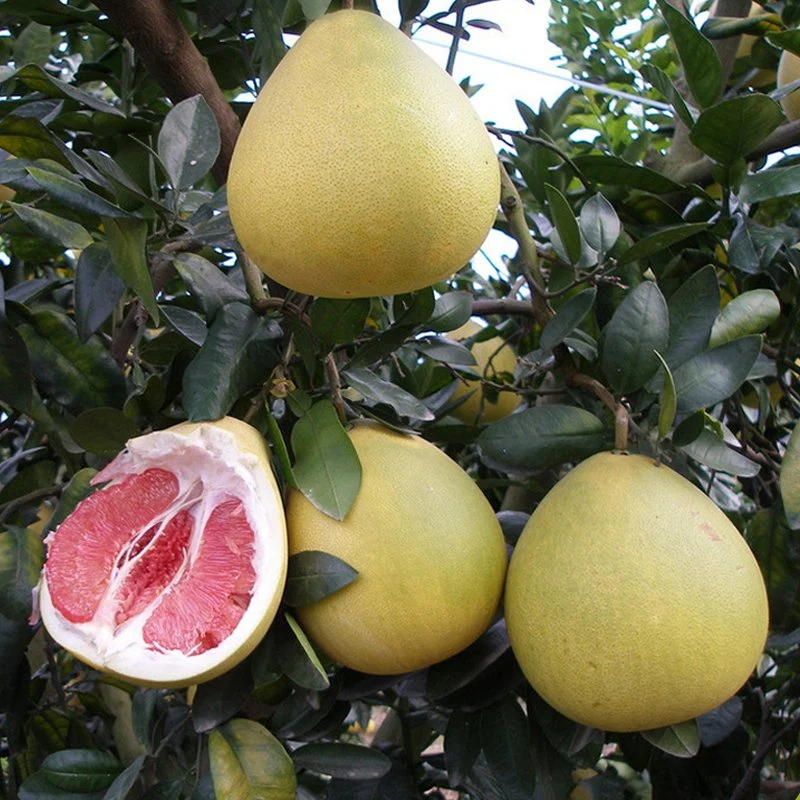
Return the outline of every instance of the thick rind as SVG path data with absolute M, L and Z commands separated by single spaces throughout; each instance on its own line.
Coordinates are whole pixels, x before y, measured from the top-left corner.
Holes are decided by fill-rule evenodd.
M 207 485 L 215 485 L 209 500 L 231 493 L 244 499 L 249 521 L 255 534 L 257 578 L 250 604 L 232 635 L 221 645 L 194 657 L 180 652 L 156 653 L 135 644 L 132 630 L 113 638 L 109 630 L 100 631 L 92 624 L 76 625 L 66 621 L 53 606 L 44 570 L 39 596 L 41 619 L 53 638 L 87 664 L 136 684 L 158 687 L 180 687 L 209 680 L 227 671 L 249 654 L 263 637 L 276 614 L 285 582 L 288 557 L 286 527 L 280 492 L 271 469 L 268 451 L 260 434 L 247 423 L 228 417 L 214 422 L 186 423 L 130 440 L 125 450 L 94 478 L 95 483 L 109 481 L 155 466 L 170 470 L 181 479 L 188 480 L 201 473 Z

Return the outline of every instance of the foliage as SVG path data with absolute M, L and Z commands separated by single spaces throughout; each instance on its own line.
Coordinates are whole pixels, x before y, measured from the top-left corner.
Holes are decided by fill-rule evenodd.
M 15 157 L 0 163 L 0 182 L 17 192 L 0 210 L 0 795 L 4 798 L 212 798 L 222 784 L 209 765 L 209 739 L 235 750 L 234 721 L 247 717 L 275 737 L 248 730 L 248 747 L 272 753 L 276 736 L 292 755 L 302 798 L 413 797 L 566 798 L 577 784 L 588 798 L 755 798 L 758 786 L 796 793 L 800 770 L 797 750 L 800 558 L 797 544 L 798 420 L 800 413 L 800 228 L 796 133 L 785 124 L 773 85 L 747 86 L 755 70 L 773 67 L 798 21 L 792 4 L 765 5 L 766 22 L 689 20 L 663 0 L 554 1 L 551 35 L 574 74 L 600 88 L 567 91 L 550 107 L 534 95 L 519 97 L 520 129 L 494 130 L 510 180 L 525 205 L 523 225 L 507 201 L 495 227 L 516 239 L 521 250 L 488 278 L 467 267 L 450 280 L 410 295 L 343 301 L 274 294 L 259 299 L 230 227 L 224 193 L 226 129 L 210 94 L 201 97 L 192 76 L 159 71 L 157 55 L 130 44 L 109 6 L 138 4 L 6 0 L 2 7 L 0 147 Z M 185 419 L 210 419 L 228 413 L 250 420 L 269 439 L 282 483 L 334 498 L 352 497 L 357 472 L 331 404 L 345 418 L 366 416 L 421 433 L 461 462 L 493 502 L 512 546 L 528 513 L 568 466 L 621 440 L 617 417 L 628 417 L 630 449 L 658 455 L 701 486 L 734 519 L 759 559 L 769 590 L 773 634 L 760 667 L 738 696 L 707 715 L 669 730 L 617 736 L 579 727 L 544 704 L 522 680 L 500 618 L 474 645 L 448 661 L 409 676 L 378 677 L 351 673 L 319 658 L 288 610 L 242 667 L 188 694 L 120 685 L 60 651 L 30 619 L 30 591 L 45 555 L 42 540 L 87 491 L 89 477 L 135 434 Z M 282 31 L 297 32 L 328 5 L 310 0 L 178 0 L 170 5 L 237 115 L 247 111 L 242 90 L 256 90 L 284 53 Z M 468 348 L 445 337 L 472 316 L 480 316 L 520 354 L 515 370 L 486 383 L 485 392 L 517 392 L 524 400 L 518 413 L 485 427 L 460 424 L 448 413 L 459 376 L 475 378 Z M 466 37 L 476 3 L 457 2 L 448 11 L 400 0 L 406 29 L 426 24 Z M 313 564 L 292 565 L 291 607 L 348 583 L 347 566 L 324 563 L 315 582 Z M 759 38 L 751 53 L 735 61 L 716 54 L 744 27 Z

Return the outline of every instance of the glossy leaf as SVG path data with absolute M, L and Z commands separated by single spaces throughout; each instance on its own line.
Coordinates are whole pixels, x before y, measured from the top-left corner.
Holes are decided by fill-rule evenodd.
M 620 258 L 618 263 L 622 265 L 630 263 L 659 252 L 686 240 L 708 228 L 708 223 L 689 223 L 668 227 L 664 227 L 654 233 L 639 240 L 626 251 Z
M 421 400 L 393 383 L 384 380 L 374 373 L 366 368 L 350 368 L 342 373 L 343 379 L 367 399 L 373 403 L 387 405 L 393 409 L 399 416 L 426 421 L 434 420 L 434 415 Z
M 435 308 L 435 301 L 432 288 L 428 287 L 417 291 L 394 296 L 392 300 L 391 314 L 392 324 L 417 327 L 428 322 Z
M 205 320 L 196 313 L 177 305 L 173 306 L 159 305 L 160 311 L 169 325 L 193 344 L 202 347 L 208 335 L 208 329 Z
M 116 270 L 109 248 L 100 243 L 91 245 L 83 250 L 78 261 L 74 286 L 75 298 L 75 317 L 80 340 L 84 342 L 102 326 L 124 294 L 126 285 Z
M 192 294 L 200 304 L 210 322 L 219 310 L 228 303 L 237 302 L 245 304 L 249 303 L 249 298 L 245 290 L 232 283 L 216 265 L 199 255 L 192 253 L 180 253 L 175 260 L 175 266 Z
M 780 197 L 784 197 L 800 193 L 800 165 L 785 167 L 774 167 L 755 173 L 746 175 L 742 181 L 739 197 L 742 202 L 749 204 Z
M 604 374 L 616 392 L 626 394 L 640 388 L 655 374 L 659 367 L 659 360 L 654 351 L 666 352 L 669 332 L 669 317 L 666 301 L 655 283 L 645 280 L 626 295 L 603 331 L 601 362 Z
M 665 72 L 652 64 L 643 64 L 640 71 L 645 80 L 652 84 L 670 103 L 679 117 L 688 128 L 693 127 L 695 116 L 690 109 L 680 91 Z
M 66 177 L 53 171 L 34 167 L 28 167 L 27 172 L 52 198 L 64 206 L 79 212 L 109 217 L 130 217 L 128 212 L 87 188 L 76 179 Z
M 552 350 L 555 346 L 559 344 L 577 328 L 586 317 L 593 307 L 597 292 L 596 287 L 591 287 L 575 295 L 565 302 L 554 317 L 549 321 L 543 330 L 540 340 L 540 347 L 546 351 Z
M 716 272 L 713 266 L 709 265 L 699 270 L 686 280 L 670 297 L 667 302 L 670 323 L 669 344 L 665 357 L 666 361 L 673 369 L 691 357 L 701 352 L 707 348 L 712 327 L 719 310 L 720 296 Z
M 752 274 L 768 268 L 784 242 L 784 236 L 780 229 L 776 229 L 757 223 L 749 217 L 743 215 L 738 218 L 736 226 L 731 236 L 728 251 L 728 261 L 730 266 L 745 273 Z
M 320 400 L 315 403 L 309 411 L 296 422 L 292 430 L 291 443 L 296 460 L 293 472 L 299 489 L 314 506 L 324 513 L 338 520 L 343 520 L 354 502 L 361 483 L 361 466 L 354 448 L 341 423 L 331 402 L 327 400 Z
M 621 228 L 620 221 L 613 206 L 603 195 L 598 193 L 589 198 L 582 206 L 579 219 L 580 228 L 584 238 L 588 244 L 602 256 L 610 251 L 618 239 Z
M 475 358 L 467 347 L 462 344 L 441 339 L 431 339 L 414 340 L 413 346 L 416 350 L 430 358 L 454 366 L 472 366 L 476 364 Z
M 800 424 L 796 424 L 790 436 L 782 459 L 780 473 L 780 489 L 785 515 L 790 528 L 794 530 L 800 528 Z
M 235 716 L 247 702 L 253 692 L 254 680 L 250 666 L 246 661 L 239 664 L 213 679 L 198 685 L 192 705 L 192 726 L 197 733 L 207 733 Z
M 578 155 L 573 160 L 588 179 L 596 183 L 614 186 L 623 186 L 636 189 L 640 189 L 654 194 L 663 194 L 679 190 L 682 186 L 660 173 L 650 168 L 633 164 L 615 156 L 590 154 L 592 155 Z
M 81 105 L 114 116 L 124 116 L 124 112 L 115 106 L 88 92 L 82 90 L 72 84 L 58 79 L 40 66 L 34 65 L 25 65 L 15 73 L 15 77 L 31 88 L 49 97 L 59 97 L 68 98 L 75 101 Z
M 185 371 L 183 377 L 183 402 L 190 419 L 194 421 L 218 418 L 227 414 L 240 396 L 250 389 L 260 380 L 265 380 L 279 360 L 277 341 L 281 335 L 280 327 L 273 321 L 259 317 L 248 304 L 234 302 L 225 306 L 218 312 L 202 346 Z
M 659 437 L 662 439 L 668 435 L 674 421 L 677 409 L 677 396 L 673 376 L 665 359 L 656 350 L 655 354 L 661 363 L 664 375 L 664 380 L 659 397 L 659 410 L 658 429 Z
M 8 404 L 11 408 L 23 413 L 30 409 L 33 397 L 33 374 L 29 356 L 25 342 L 18 332 L 4 316 L 0 315 L 0 401 Z
M 52 45 L 52 34 L 49 28 L 34 21 L 28 23 L 19 33 L 14 41 L 13 54 L 15 63 L 21 66 L 29 64 L 44 66 L 48 60 Z
M 467 322 L 471 315 L 473 300 L 472 294 L 465 291 L 450 291 L 437 298 L 433 312 L 426 326 L 428 330 L 439 332 L 448 332 L 456 329 Z
M 370 310 L 370 298 L 339 300 L 324 298 L 317 298 L 311 307 L 310 316 L 314 333 L 323 341 L 331 346 L 353 341 L 362 332 Z
M 30 775 L 19 788 L 18 800 L 104 800 L 105 790 L 81 792 L 70 791 L 60 788 L 49 781 L 46 774 L 41 770 Z
M 716 470 L 743 477 L 754 477 L 760 470 L 760 466 L 740 453 L 728 446 L 723 440 L 708 429 L 704 429 L 700 435 L 690 443 L 681 448 L 687 455 L 699 462 Z
M 388 756 L 374 749 L 347 743 L 311 743 L 293 751 L 292 758 L 297 767 L 330 776 L 351 780 L 362 780 L 380 778 L 390 770 L 392 763 Z
M 693 758 L 700 750 L 700 733 L 696 720 L 692 720 L 667 727 L 640 732 L 642 736 L 655 747 L 673 756 L 680 758 Z
M 33 589 L 38 583 L 44 559 L 44 549 L 40 535 L 29 529 L 8 525 L 5 531 L 0 531 L 0 615 L 12 620 L 25 621 L 31 615 Z
M 193 185 L 207 174 L 215 162 L 220 149 L 220 138 L 219 129 L 214 115 L 203 96 L 198 94 L 176 104 L 167 115 L 158 136 L 158 154 L 175 189 L 185 189 Z
M 761 340 L 760 336 L 747 336 L 727 343 L 712 350 L 705 350 L 672 370 L 678 397 L 678 411 L 688 413 L 711 406 L 725 399 L 735 392 L 746 379 L 760 352 Z
M 358 571 L 334 555 L 320 551 L 304 551 L 293 554 L 289 559 L 288 574 L 283 599 L 287 605 L 295 607 L 319 601 L 348 585 L 358 578 Z
M 282 669 L 295 683 L 306 688 L 318 691 L 328 688 L 329 682 L 326 671 L 307 636 L 291 614 L 285 613 L 285 619 L 288 625 L 284 630 L 284 635 L 279 639 L 278 652 L 278 660 Z
M 781 308 L 779 300 L 773 291 L 766 289 L 754 289 L 743 293 L 734 298 L 724 307 L 715 321 L 710 335 L 709 346 L 713 348 L 739 337 L 762 332 L 780 316 Z
M 495 705 L 483 710 L 481 717 L 481 746 L 490 770 L 508 800 L 531 800 L 536 780 L 530 749 L 530 734 L 526 718 L 515 697 L 511 695 Z
M 100 750 L 78 749 L 66 749 L 48 755 L 42 763 L 42 771 L 49 782 L 61 789 L 78 792 L 88 792 L 107 788 L 122 770 L 122 765 L 116 756 Z
M 725 740 L 739 725 L 742 719 L 743 703 L 741 698 L 734 696 L 721 705 L 697 718 L 702 745 L 706 747 L 711 747 Z
M 69 424 L 68 429 L 71 437 L 83 449 L 101 456 L 112 457 L 116 455 L 124 448 L 127 441 L 141 433 L 137 425 L 121 411 L 114 408 L 96 407 L 85 410 Z
M 551 214 L 561 242 L 571 263 L 575 264 L 580 260 L 582 248 L 581 234 L 579 224 L 572 211 L 570 204 L 557 188 L 549 184 L 545 184 L 545 190 Z
M 8 204 L 26 226 L 36 235 L 54 244 L 59 245 L 66 249 L 74 249 L 79 250 L 92 244 L 93 240 L 88 231 L 80 224 L 43 210 L 16 203 L 10 202 Z
M 486 461 L 516 469 L 541 469 L 574 460 L 581 460 L 604 448 L 606 432 L 603 423 L 591 413 L 577 407 L 562 405 L 551 405 L 530 408 L 512 415 L 489 426 L 482 432 L 477 441 L 482 458 Z

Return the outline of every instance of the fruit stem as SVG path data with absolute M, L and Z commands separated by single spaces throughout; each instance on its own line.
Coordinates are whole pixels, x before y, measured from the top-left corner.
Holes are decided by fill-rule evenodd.
M 616 406 L 615 415 L 615 449 L 619 451 L 623 451 L 627 450 L 629 425 L 629 416 L 627 410 L 621 402 Z
M 262 280 L 262 273 L 251 259 L 243 253 L 240 257 L 240 262 L 244 279 L 246 291 L 254 306 L 267 297 Z
M 344 9 L 348 9 L 352 10 L 354 7 L 354 0 L 342 0 L 341 7 L 344 11 Z

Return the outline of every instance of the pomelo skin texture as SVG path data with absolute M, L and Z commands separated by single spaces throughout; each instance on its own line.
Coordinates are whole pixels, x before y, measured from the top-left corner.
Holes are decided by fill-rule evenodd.
M 186 423 L 131 439 L 123 452 L 93 478 L 93 483 L 105 485 L 79 504 L 48 538 L 48 553 L 38 594 L 42 621 L 52 637 L 86 663 L 136 684 L 179 687 L 206 681 L 232 668 L 255 648 L 275 616 L 284 586 L 288 559 L 285 519 L 280 495 L 262 436 L 249 425 L 231 417 L 212 422 Z
M 745 682 L 762 653 L 768 626 L 767 596 L 759 568 L 745 541 L 727 517 L 698 489 L 674 471 L 643 456 L 608 452 L 594 455 L 572 470 L 548 493 L 529 520 L 512 555 L 505 591 L 505 613 L 511 647 L 528 681 L 555 709 L 579 723 L 614 732 L 638 731 L 671 725 L 703 714 L 730 698 Z
M 405 35 L 375 14 L 357 9 L 330 13 L 313 22 L 270 75 L 248 115 L 232 157 L 227 193 L 232 224 L 246 253 L 266 274 L 294 290 L 313 295 L 338 298 L 399 294 L 426 287 L 460 269 L 478 251 L 494 221 L 500 194 L 499 169 L 492 143 L 481 121 L 462 89 Z
M 512 392 L 499 392 L 494 399 L 490 399 L 488 394 L 483 391 L 480 380 L 459 381 L 451 400 L 455 401 L 460 398 L 469 395 L 465 401 L 450 413 L 464 423 L 470 425 L 487 424 L 498 421 L 512 413 L 520 404 L 520 396 Z M 493 338 L 475 343 L 469 348 L 476 361 L 476 370 L 488 380 L 495 380 L 496 373 L 513 372 L 517 359 L 515 351 L 500 337 Z M 447 336 L 456 341 L 474 336 L 483 328 L 475 321 L 469 321 Z
M 418 437 L 397 433 L 373 423 L 358 423 L 349 433 L 362 465 L 362 482 L 355 504 L 341 523 L 319 512 L 300 492 L 292 490 L 287 505 L 290 553 L 319 549 L 341 558 L 360 572 L 355 581 L 332 595 L 298 610 L 301 623 L 311 638 L 330 658 L 352 669 L 371 674 L 398 674 L 426 667 L 462 650 L 486 630 L 497 608 L 502 591 L 507 559 L 502 533 L 489 502 L 463 469 L 435 446 Z

